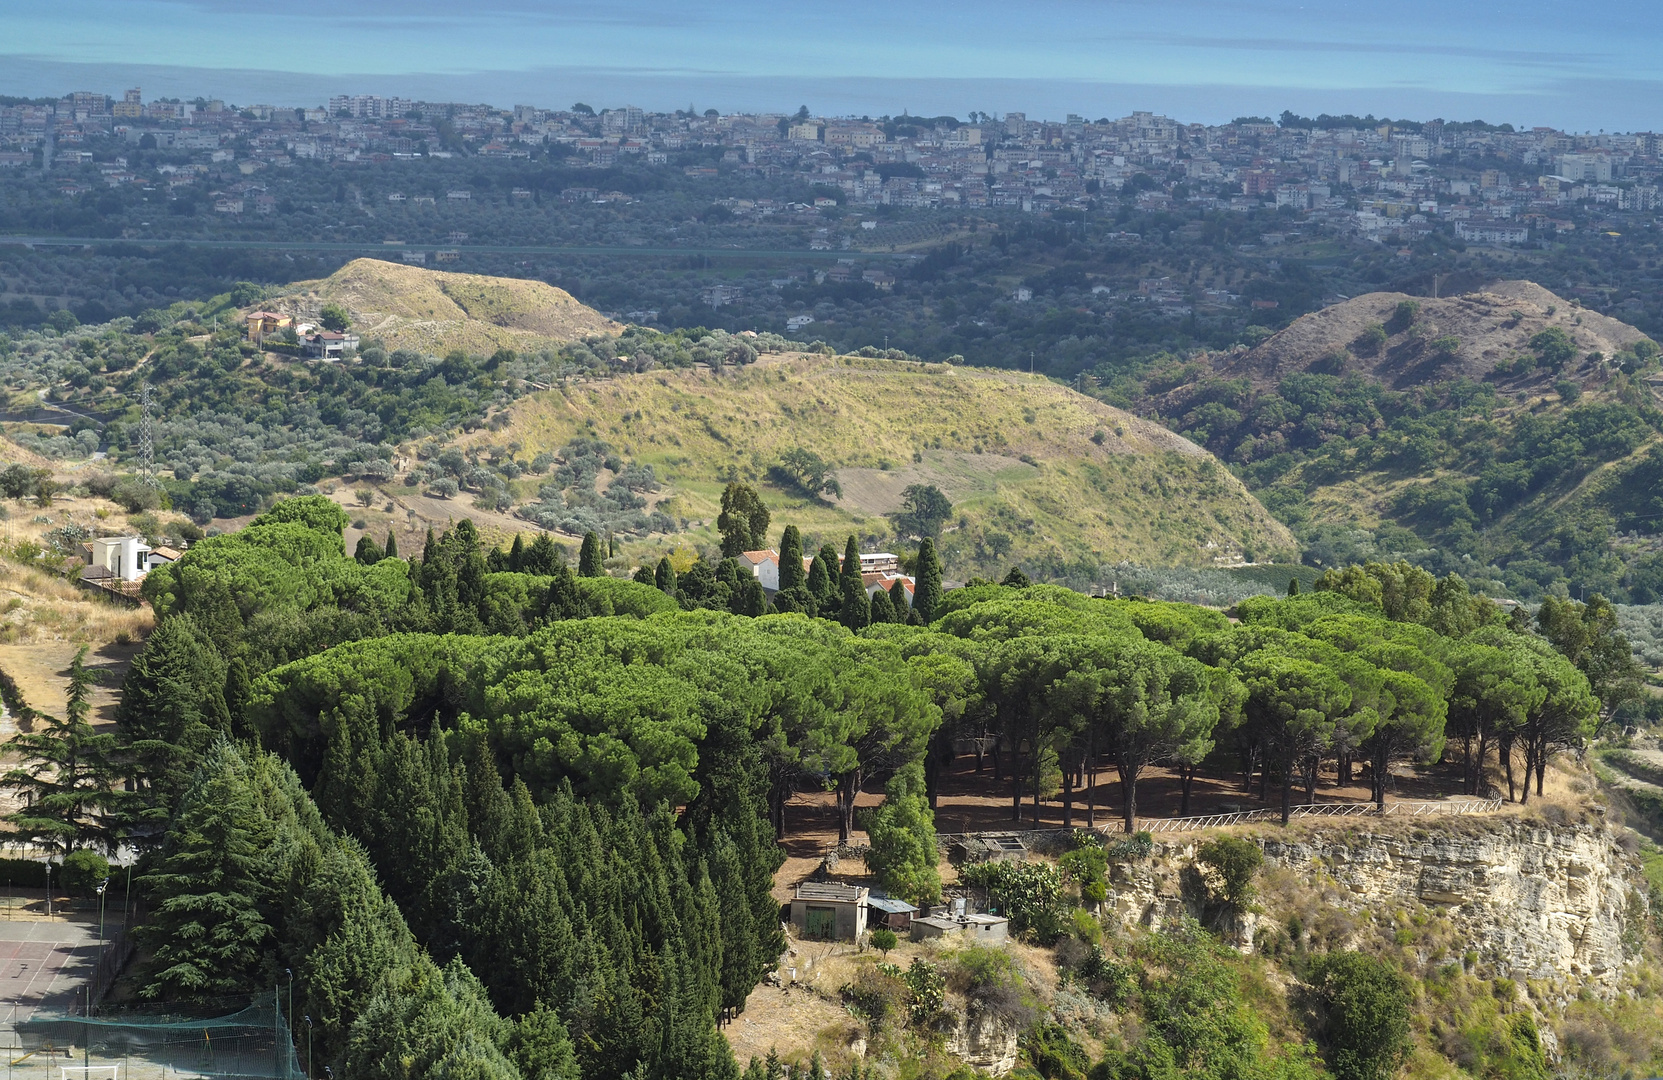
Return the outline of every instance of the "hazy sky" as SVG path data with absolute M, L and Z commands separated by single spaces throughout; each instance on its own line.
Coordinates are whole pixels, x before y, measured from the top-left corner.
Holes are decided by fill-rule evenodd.
M 1245 114 L 1345 112 L 1554 125 L 1577 130 L 1663 129 L 1663 5 L 1653 0 L 1305 0 L 842 0 L 730 0 L 721 4 L 661 0 L 0 0 L 0 93 L 43 95 L 84 88 L 114 93 L 136 84 L 152 96 L 217 96 L 237 103 L 314 104 L 343 91 L 512 104 L 720 108 L 724 111 L 808 107 L 818 113 L 948 113 L 1024 111 L 1035 117 L 1114 116 L 1149 108 L 1187 120 L 1218 121 Z

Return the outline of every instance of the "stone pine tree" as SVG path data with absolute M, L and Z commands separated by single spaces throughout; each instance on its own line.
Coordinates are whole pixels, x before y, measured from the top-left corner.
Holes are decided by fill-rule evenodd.
M 735 557 L 744 551 L 758 549 L 765 540 L 771 516 L 757 491 L 749 484 L 735 482 L 728 484 L 722 495 L 721 512 L 717 520 L 717 527 L 722 537 L 721 550 L 724 557 Z
M 926 538 L 921 542 L 916 562 L 913 609 L 924 624 L 934 621 L 936 609 L 942 599 L 942 571 L 933 540 Z
M 779 553 L 779 590 L 783 591 L 800 587 L 805 584 L 805 573 L 802 562 L 803 550 L 799 529 L 794 525 L 789 525 L 783 531 Z
M 860 630 L 871 622 L 870 606 L 862 577 L 859 548 L 855 537 L 851 534 L 847 538 L 839 576 L 840 614 L 843 624 L 853 630 Z
M 65 716 L 61 719 L 36 712 L 37 730 L 16 735 L 9 745 L 19 764 L 0 779 L 23 798 L 24 806 L 7 816 L 17 840 L 34 843 L 65 856 L 80 847 L 97 847 L 112 853 L 120 842 L 119 814 L 125 799 L 118 737 L 113 733 L 98 733 L 90 723 L 90 693 L 97 674 L 83 666 L 87 649 L 82 647 L 71 662 Z
M 578 575 L 582 577 L 601 577 L 605 575 L 599 537 L 593 531 L 585 533 L 579 555 Z

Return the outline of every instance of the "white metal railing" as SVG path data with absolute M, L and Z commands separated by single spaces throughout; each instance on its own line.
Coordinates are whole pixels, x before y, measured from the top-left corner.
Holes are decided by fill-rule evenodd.
M 1411 817 L 1476 814 L 1496 812 L 1503 804 L 1502 798 L 1465 800 L 1449 802 L 1415 802 L 1395 801 L 1378 810 L 1373 803 L 1327 803 L 1298 805 L 1290 808 L 1289 817 L 1365 817 L 1407 816 Z M 1264 808 L 1239 812 L 1181 818 L 1142 818 L 1138 820 L 1138 830 L 1152 832 L 1184 832 L 1271 820 L 1281 820 L 1280 808 Z

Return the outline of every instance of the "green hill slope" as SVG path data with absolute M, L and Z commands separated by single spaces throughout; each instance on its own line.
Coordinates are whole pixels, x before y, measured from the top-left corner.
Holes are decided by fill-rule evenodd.
M 465 445 L 519 443 L 521 456 L 560 449 L 576 436 L 599 437 L 635 463 L 651 465 L 668 487 L 657 509 L 694 522 L 694 536 L 712 537 L 722 486 L 732 478 L 758 483 L 774 512 L 775 529 L 796 522 L 810 536 L 832 541 L 853 530 L 868 544 L 905 543 L 885 516 L 899 507 L 903 490 L 913 483 L 936 484 L 956 505 L 940 541 L 948 572 L 957 577 L 1003 572 L 1013 562 L 1045 577 L 1080 582 L 1106 581 L 1105 570 L 1124 559 L 1148 565 L 1211 565 L 1289 553 L 1293 539 L 1212 455 L 1166 429 L 1042 379 L 1020 374 L 860 358 L 787 355 L 717 374 L 703 368 L 630 375 L 534 395 L 513 405 L 508 424 L 464 438 Z M 809 499 L 770 478 L 770 469 L 793 447 L 810 451 L 837 466 L 843 497 L 829 502 Z
M 1585 310 L 1530 282 L 1503 282 L 1469 295 L 1438 300 L 1372 293 L 1302 318 L 1250 351 L 1221 354 L 1154 373 L 1139 404 L 1220 456 L 1305 543 L 1307 559 L 1323 566 L 1376 557 L 1409 557 L 1440 571 L 1454 570 L 1492 589 L 1529 598 L 1558 585 L 1648 603 L 1663 594 L 1663 417 L 1654 383 L 1659 348 L 1636 328 Z

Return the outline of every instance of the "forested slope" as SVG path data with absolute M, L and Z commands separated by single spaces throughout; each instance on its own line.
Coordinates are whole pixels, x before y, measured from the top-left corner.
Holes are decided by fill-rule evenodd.
M 1012 579 L 941 594 L 926 581 L 916 619 L 865 596 L 855 558 L 823 553 L 804 587 L 817 614 L 769 613 L 730 560 L 677 573 L 662 562 L 653 585 L 603 578 L 592 554 L 575 575 L 549 541 L 487 551 L 466 521 L 404 559 L 368 544 L 346 556 L 341 508 L 312 496 L 282 502 L 240 533 L 205 539 L 144 584 L 160 621 L 123 685 L 119 733 L 94 736 L 78 706 L 17 747 L 26 754 L 79 746 L 85 795 L 13 819 L 64 848 L 120 833 L 147 850 L 138 880 L 152 900 L 144 992 L 180 1005 L 264 987 L 285 966 L 295 971 L 296 1011 L 314 1017 L 322 1055 L 341 1076 L 737 1077 L 717 1018 L 742 1006 L 783 949 L 773 885 L 784 801 L 797 791 L 832 791 L 843 836 L 865 832 L 875 879 L 896 895 L 925 901 L 942 889 L 932 810 L 940 768 L 958 737 L 997 733 L 1013 816 L 1074 789 L 1088 764 L 1117 768 L 1127 826 L 1138 818 L 1137 783 L 1150 767 L 1243 779 L 1284 806 L 1365 765 L 1383 799 L 1393 771 L 1450 758 L 1469 790 L 1504 780 L 1516 800 L 1534 806 L 1563 751 L 1585 747 L 1634 684 L 1607 607 L 1555 603 L 1536 624 L 1403 563 L 1328 574 L 1314 595 L 1245 601 L 1230 619 L 1189 605 L 1097 598 Z M 1472 1060 L 1546 1065 L 1537 1031 L 1563 1018 L 1553 994 L 1528 991 L 1503 1013 L 1468 998 L 1503 961 L 1479 955 L 1453 973 L 1392 913 L 1265 937 L 1268 957 L 1246 962 L 1223 942 L 1250 897 L 1257 847 L 1208 848 L 1193 905 L 1213 926 L 1181 921 L 1110 942 L 1094 909 L 1110 867 L 1147 856 L 1148 840 L 1082 833 L 1064 858 L 967 871 L 1081 994 L 1069 1008 L 1032 997 L 1021 966 L 973 953 L 918 958 L 906 972 L 871 966 L 844 999 L 872 1036 L 866 1061 L 880 1076 L 947 1076 L 957 1067 L 939 1040 L 948 999 L 1021 1025 L 1023 1066 L 1050 1080 L 1098 1069 L 1109 1080 L 1217 1066 L 1221 1076 L 1356 1076 L 1345 1062 L 1418 1056 L 1448 1076 L 1463 1060 L 1441 1025 L 1492 1025 L 1530 1039 Z M 1402 1019 L 1384 1043 L 1302 1010 L 1302 993 L 1333 994 L 1360 970 Z M 1635 915 L 1627 1012 L 1582 1011 L 1577 1046 L 1620 1023 L 1655 1024 L 1655 927 Z M 882 788 L 882 804 L 856 814 L 856 795 Z M 1649 1063 L 1641 1047 L 1611 1060 Z

